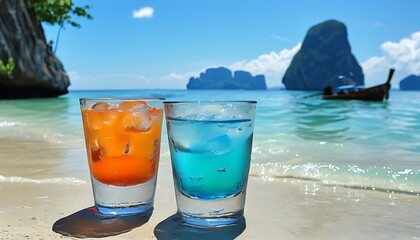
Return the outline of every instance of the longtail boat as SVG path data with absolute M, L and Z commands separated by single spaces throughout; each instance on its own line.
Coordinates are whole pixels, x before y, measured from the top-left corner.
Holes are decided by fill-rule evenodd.
M 381 101 L 389 99 L 389 92 L 391 85 L 391 80 L 394 73 L 395 69 L 391 68 L 388 77 L 387 81 L 383 84 L 367 88 L 363 88 L 356 86 L 353 88 L 346 88 L 348 89 L 343 88 L 337 91 L 333 91 L 331 87 L 324 88 L 323 99 L 348 100 L 353 100 L 376 101 Z

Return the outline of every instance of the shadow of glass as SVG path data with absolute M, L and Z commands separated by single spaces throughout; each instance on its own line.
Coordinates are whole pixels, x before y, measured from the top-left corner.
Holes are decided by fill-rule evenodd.
M 184 240 L 193 239 L 208 240 L 212 239 L 223 240 L 229 240 L 234 239 L 240 235 L 244 231 L 246 227 L 246 222 L 244 217 L 236 224 L 232 226 L 223 227 L 217 228 L 205 229 L 195 228 L 191 226 L 185 225 L 181 219 L 176 213 L 166 219 L 160 223 L 155 227 L 154 232 L 155 237 L 159 240 L 165 240 L 186 239 Z
M 52 230 L 57 233 L 67 236 L 78 238 L 93 238 L 114 236 L 119 234 L 128 232 L 135 228 L 147 223 L 154 209 L 152 209 L 145 213 L 122 216 L 103 215 L 98 212 L 95 207 L 89 207 L 58 220 L 53 225 Z

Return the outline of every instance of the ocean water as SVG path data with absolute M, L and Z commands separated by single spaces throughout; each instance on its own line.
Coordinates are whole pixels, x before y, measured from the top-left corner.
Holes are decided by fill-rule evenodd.
M 79 97 L 164 97 L 170 100 L 254 100 L 258 101 L 255 124 L 250 176 L 268 181 L 278 179 L 302 179 L 316 182 L 321 184 L 416 195 L 420 195 L 420 92 L 392 91 L 388 102 L 339 101 L 323 100 L 319 97 L 307 97 L 315 92 L 287 91 L 198 91 L 176 90 L 120 90 L 116 91 L 73 91 L 66 95 L 53 99 L 0 100 L 0 182 L 20 182 L 80 184 L 88 173 L 80 109 L 78 101 Z M 166 129 L 163 125 L 161 156 L 161 164 L 169 164 L 169 150 Z

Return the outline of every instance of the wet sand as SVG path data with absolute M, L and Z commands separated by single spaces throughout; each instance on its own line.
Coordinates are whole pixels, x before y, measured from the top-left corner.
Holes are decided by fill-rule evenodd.
M 301 180 L 288 179 L 264 180 L 252 177 L 249 181 L 245 214 L 245 222 L 235 228 L 201 232 L 182 227 L 177 223 L 175 198 L 168 159 L 163 159 L 165 163 L 160 166 L 154 210 L 148 221 L 139 223 L 133 228 L 125 229 L 126 232 L 109 238 L 112 239 L 224 239 L 385 239 L 418 239 L 420 235 L 420 197 L 402 194 L 385 193 L 376 191 L 324 186 L 319 183 Z M 59 239 L 66 238 L 51 229 L 58 219 L 65 219 L 73 214 L 92 206 L 93 201 L 90 183 L 86 176 L 82 184 L 0 182 L 0 239 Z
M 108 230 L 116 232 L 125 232 L 109 238 L 114 239 L 299 239 L 420 239 L 420 196 L 341 187 L 325 186 L 318 182 L 287 178 L 281 179 L 261 179 L 252 176 L 249 180 L 245 213 L 245 221 L 236 227 L 210 231 L 199 231 L 179 225 L 176 215 L 176 205 L 168 152 L 163 152 L 161 157 L 154 210 L 151 215 L 137 220 L 129 219 L 125 222 L 106 219 L 100 227 L 103 234 Z M 0 239 L 61 239 L 66 237 L 53 231 L 59 221 L 61 227 L 73 227 L 77 233 L 97 231 L 96 217 L 87 210 L 93 205 L 93 200 L 83 141 L 76 142 L 72 145 L 52 143 L 46 140 L 34 140 L 30 138 L 9 138 L 0 140 Z M 90 216 L 87 222 L 81 216 Z

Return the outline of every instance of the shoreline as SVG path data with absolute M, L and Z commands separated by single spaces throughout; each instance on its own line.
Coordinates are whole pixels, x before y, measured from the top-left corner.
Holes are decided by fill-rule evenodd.
M 417 214 L 420 208 L 420 197 L 394 193 L 386 193 L 368 190 L 331 186 L 325 186 L 315 182 L 292 179 L 284 179 L 269 181 L 264 181 L 260 178 L 250 177 L 247 192 L 247 197 L 245 211 L 245 223 L 242 229 L 237 229 L 229 235 L 224 232 L 213 231 L 213 237 L 228 236 L 227 239 L 276 239 L 280 237 L 284 239 L 347 239 L 362 238 L 366 239 L 418 237 L 420 230 L 420 218 Z M 73 185 L 65 184 L 9 183 L 0 183 L 0 196 L 9 196 L 0 198 L 0 235 L 5 239 L 60 239 L 66 237 L 52 231 L 52 227 L 57 220 L 65 218 L 77 212 L 93 205 L 93 200 L 90 183 L 86 178 L 82 180 L 87 180 L 86 184 Z M 127 232 L 111 237 L 111 239 L 130 239 L 134 238 L 151 239 L 181 239 L 191 237 L 191 232 L 173 224 L 176 211 L 176 205 L 170 166 L 162 163 L 160 166 L 153 214 L 147 222 Z

